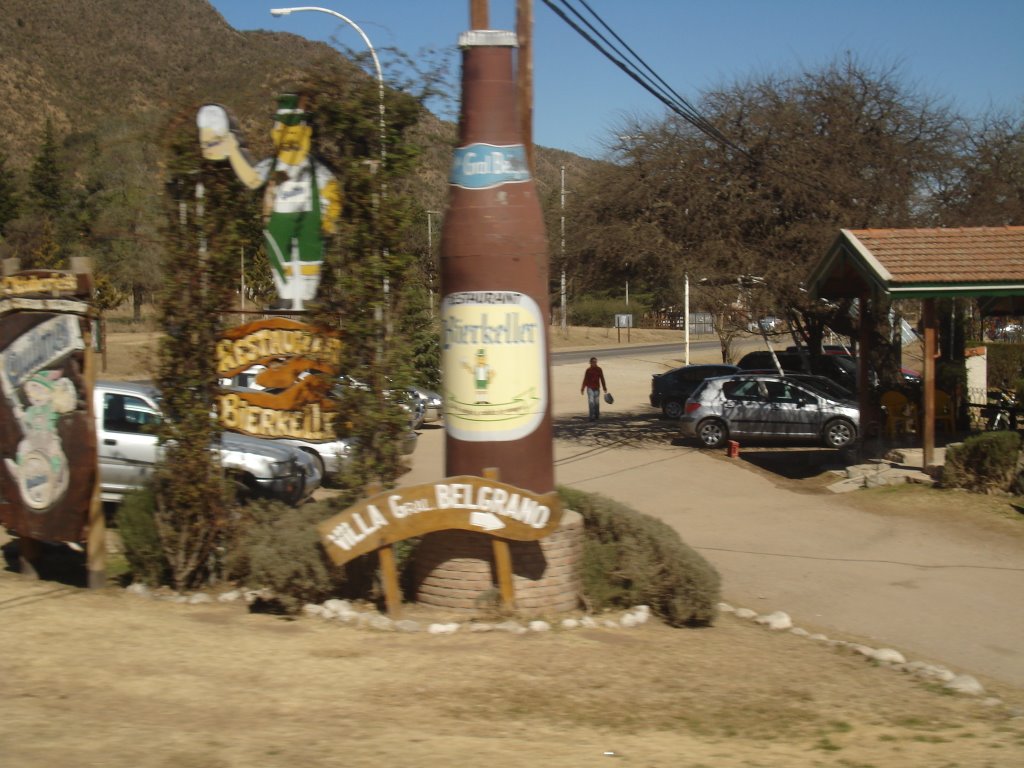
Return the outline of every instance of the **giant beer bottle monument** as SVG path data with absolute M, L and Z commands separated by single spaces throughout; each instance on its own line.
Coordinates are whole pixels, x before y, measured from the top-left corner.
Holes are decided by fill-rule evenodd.
M 548 535 L 538 541 L 494 544 L 493 558 L 500 584 L 503 561 L 509 556 L 516 578 L 516 606 L 559 611 L 574 608 L 578 586 L 573 572 L 581 545 L 581 520 L 575 513 L 563 515 L 554 492 L 552 432 L 547 323 L 548 310 L 547 245 L 541 210 L 516 109 L 516 84 L 513 74 L 517 36 L 514 32 L 476 29 L 461 34 L 459 42 L 463 59 L 460 128 L 449 179 L 449 201 L 442 230 L 441 253 L 441 352 L 446 434 L 446 471 L 448 475 L 491 476 L 538 494 L 552 494 L 554 511 Z M 473 567 L 482 568 L 485 581 L 489 574 L 488 552 L 479 535 L 457 531 L 425 536 L 418 553 L 416 570 L 420 601 L 450 608 L 471 608 L 480 585 L 472 582 Z M 508 606 L 507 585 L 502 585 L 502 597 Z
M 463 56 L 463 92 L 459 142 L 451 166 L 449 203 L 442 232 L 441 359 L 446 429 L 446 478 L 437 482 L 378 493 L 318 526 L 333 560 L 339 565 L 373 549 L 380 552 L 386 594 L 397 592 L 390 544 L 403 538 L 422 536 L 413 567 L 417 602 L 438 607 L 470 610 L 486 606 L 497 580 L 503 606 L 549 612 L 575 609 L 579 588 L 576 567 L 582 555 L 582 520 L 576 512 L 564 513 L 554 490 L 547 334 L 547 247 L 542 216 L 517 118 L 513 57 L 517 35 L 508 31 L 472 30 L 459 37 Z

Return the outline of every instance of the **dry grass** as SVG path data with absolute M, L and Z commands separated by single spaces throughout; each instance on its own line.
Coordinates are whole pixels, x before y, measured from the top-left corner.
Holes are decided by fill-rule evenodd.
M 310 619 L 288 620 L 246 613 L 240 605 L 184 606 L 147 600 L 120 592 L 55 594 L 52 585 L 32 585 L 9 573 L 0 574 L 0 641 L 5 649 L 5 695 L 12 705 L 0 726 L 7 765 L 50 766 L 59 754 L 65 765 L 142 766 L 286 766 L 370 765 L 435 766 L 454 764 L 590 766 L 609 750 L 634 766 L 849 765 L 1009 765 L 1024 759 L 1024 733 L 1011 708 L 1024 705 L 1020 692 L 1002 691 L 1006 704 L 991 708 L 974 699 L 946 695 L 903 674 L 809 640 L 772 632 L 728 616 L 708 630 L 675 630 L 655 624 L 631 630 L 558 630 L 545 634 L 462 633 L 451 636 L 384 634 Z M 846 762 L 826 762 L 828 753 Z

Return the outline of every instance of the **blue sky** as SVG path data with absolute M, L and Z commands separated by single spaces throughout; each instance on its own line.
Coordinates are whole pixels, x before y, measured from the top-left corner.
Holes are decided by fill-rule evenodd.
M 666 0 L 586 0 L 592 9 L 680 95 L 695 104 L 704 90 L 747 77 L 819 67 L 848 52 L 867 67 L 896 67 L 903 83 L 952 105 L 964 115 L 976 116 L 992 108 L 1024 113 L 1024 2 L 1018 0 Z M 660 103 L 593 48 L 539 0 L 534 0 L 535 143 L 598 158 L 629 116 L 660 117 L 664 111 Z M 323 0 L 317 3 L 347 16 L 361 27 L 377 50 L 394 47 L 412 55 L 426 48 L 453 48 L 460 32 L 468 28 L 468 0 Z M 305 12 L 274 19 L 268 10 L 288 1 L 210 0 L 214 6 L 236 30 L 269 29 L 337 43 L 357 51 L 366 48 L 357 33 L 341 21 L 324 13 Z M 491 28 L 515 29 L 514 0 L 490 0 Z

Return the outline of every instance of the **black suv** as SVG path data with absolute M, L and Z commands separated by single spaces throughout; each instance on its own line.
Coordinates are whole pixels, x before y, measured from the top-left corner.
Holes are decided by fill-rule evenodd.
M 857 365 L 855 360 L 846 356 L 826 354 L 813 357 L 807 354 L 792 352 L 775 352 L 783 372 L 812 374 L 828 378 L 851 392 L 856 393 L 858 380 Z M 756 351 L 749 353 L 739 360 L 738 365 L 742 370 L 777 372 L 770 351 Z
M 684 366 L 659 374 L 652 374 L 651 391 L 649 399 L 652 407 L 660 408 L 665 416 L 671 418 L 679 418 L 682 414 L 685 402 L 700 383 L 707 378 L 728 375 L 739 372 L 739 367 L 725 364 L 703 364 Z

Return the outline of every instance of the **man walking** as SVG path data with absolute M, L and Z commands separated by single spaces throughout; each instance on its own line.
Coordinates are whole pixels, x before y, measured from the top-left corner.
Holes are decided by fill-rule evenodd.
M 602 369 L 597 364 L 597 357 L 592 357 L 588 368 L 586 369 L 581 387 L 581 395 L 586 391 L 589 409 L 589 420 L 597 420 L 600 415 L 600 398 L 602 388 L 607 394 L 607 387 Z

